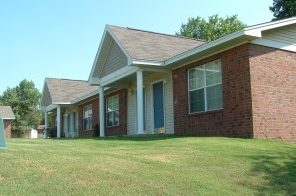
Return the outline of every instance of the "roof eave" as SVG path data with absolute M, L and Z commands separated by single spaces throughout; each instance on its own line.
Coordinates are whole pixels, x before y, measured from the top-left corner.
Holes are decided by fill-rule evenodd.
M 195 61 L 198 57 L 202 58 L 208 55 L 212 55 L 219 52 L 224 51 L 232 47 L 255 40 L 262 37 L 262 32 L 268 30 L 288 25 L 295 24 L 296 22 L 296 16 L 291 18 L 265 23 L 245 28 L 241 30 L 228 35 L 216 40 L 204 44 L 186 52 L 169 59 L 165 60 L 165 66 L 169 66 L 173 68 L 176 66 L 180 66 L 180 63 L 188 63 L 195 58 Z
M 174 67 L 175 66 L 181 62 L 183 63 L 190 62 L 190 60 L 195 59 L 199 56 L 205 56 L 214 54 L 230 48 L 231 47 L 245 43 L 261 37 L 261 31 L 253 30 L 247 31 L 244 29 L 228 35 L 214 41 L 206 43 L 186 52 L 169 59 L 165 60 L 165 65 L 168 66 Z
M 292 17 L 290 18 L 279 20 L 274 21 L 260 24 L 252 26 L 245 28 L 246 31 L 250 31 L 255 29 L 260 31 L 264 31 L 267 30 L 281 27 L 289 25 L 294 24 L 296 23 L 296 17 Z

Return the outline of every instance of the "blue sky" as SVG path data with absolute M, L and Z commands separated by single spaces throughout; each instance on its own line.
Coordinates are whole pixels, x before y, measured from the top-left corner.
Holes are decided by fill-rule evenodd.
M 217 14 L 222 17 L 230 16 L 236 14 L 240 20 L 248 25 L 252 25 L 270 21 L 273 16 L 269 9 L 272 4 L 273 0 L 241 0 L 237 1 L 233 0 L 172 0 L 168 1 L 154 0 L 147 1 L 135 0 L 110 0 L 106 1 L 100 0 L 24 0 L 20 1 L 16 0 L 0 0 L 0 96 L 8 87 L 12 88 L 16 86 L 24 79 L 33 81 L 38 89 L 42 91 L 45 76 L 47 77 L 87 80 L 106 24 L 128 27 L 170 34 L 174 34 L 179 30 L 182 23 L 186 23 L 189 17 L 194 17 L 199 16 L 206 19 L 213 14 Z

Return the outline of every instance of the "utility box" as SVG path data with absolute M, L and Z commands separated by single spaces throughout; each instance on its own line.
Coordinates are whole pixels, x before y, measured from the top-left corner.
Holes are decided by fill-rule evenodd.
M 5 132 L 4 127 L 4 123 L 2 118 L 0 118 L 0 150 L 7 149 L 6 142 Z

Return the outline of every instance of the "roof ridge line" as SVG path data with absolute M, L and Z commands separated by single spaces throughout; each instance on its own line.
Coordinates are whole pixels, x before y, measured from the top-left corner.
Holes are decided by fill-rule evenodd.
M 179 38 L 192 40 L 197 41 L 207 42 L 207 41 L 199 39 L 189 37 L 177 35 L 175 35 L 164 33 L 153 31 L 146 30 L 140 29 L 129 27 L 124 27 L 113 25 L 106 25 L 111 27 L 113 27 L 111 26 L 115 27 L 127 29 L 137 31 L 151 33 L 161 35 L 174 37 Z
M 174 37 L 178 38 L 182 38 L 187 39 L 199 41 L 203 41 L 205 40 L 197 39 L 193 38 L 184 36 L 176 35 L 169 34 L 165 33 L 162 33 L 153 31 L 138 29 L 129 27 L 125 27 L 128 29 L 138 31 L 150 33 L 162 35 Z
M 46 79 L 50 79 L 63 80 L 77 81 L 80 81 L 87 82 L 87 80 L 77 79 L 61 78 L 56 78 L 50 77 L 46 77 Z

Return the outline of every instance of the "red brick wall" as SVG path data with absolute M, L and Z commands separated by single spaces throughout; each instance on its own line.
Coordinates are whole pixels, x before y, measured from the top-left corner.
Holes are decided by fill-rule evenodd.
M 249 44 L 245 44 L 221 53 L 222 69 L 223 97 L 223 115 L 224 135 L 233 137 L 253 138 L 252 110 L 252 104 L 251 89 L 250 78 L 249 55 Z
M 106 105 L 106 100 L 107 98 L 115 95 L 119 95 L 119 117 L 120 123 L 119 121 L 119 126 L 110 127 L 106 127 L 106 122 L 104 122 L 105 124 L 105 136 L 127 135 L 127 90 L 125 89 L 120 89 L 109 94 L 105 95 L 105 103 Z M 100 125 L 99 118 L 99 98 L 98 98 L 91 101 L 86 102 L 79 106 L 78 109 L 79 128 L 78 129 L 79 133 L 79 137 L 92 137 L 94 136 L 94 132 L 93 130 L 89 131 L 83 131 L 83 107 L 86 105 L 92 104 L 92 106 L 93 112 L 92 110 L 93 120 L 92 118 L 93 128 L 96 124 Z M 105 118 L 106 120 L 106 115 Z
M 4 125 L 5 137 L 7 138 L 11 138 L 11 120 L 5 120 L 4 118 L 3 122 L 4 120 Z
M 278 138 L 284 140 L 296 142 L 296 66 L 296 55 L 295 53 L 257 45 L 250 45 L 250 58 L 251 76 L 252 86 L 253 108 L 254 137 Z
M 110 127 L 106 127 L 106 122 L 105 125 L 105 134 L 106 136 L 125 135 L 127 134 L 127 90 L 125 89 L 120 89 L 105 96 L 105 105 L 106 103 L 106 98 L 119 94 L 119 124 L 118 126 Z
M 188 101 L 188 76 L 187 78 L 188 69 L 195 67 L 220 58 L 220 55 L 216 55 L 190 64 L 189 64 L 173 71 L 173 77 L 174 111 L 174 126 L 175 130 L 174 131 L 175 135 L 183 135 L 206 136 L 217 136 L 222 135 L 223 129 L 223 116 L 221 110 L 213 112 L 204 113 L 196 114 L 189 114 Z
M 92 104 L 92 127 L 94 127 L 97 123 L 99 126 L 99 98 L 97 98 L 90 101 L 86 102 L 81 105 L 79 105 L 78 110 L 78 119 L 79 123 L 78 128 L 78 136 L 81 137 L 93 137 L 94 135 L 94 129 L 88 131 L 84 131 L 83 128 L 83 107 L 87 105 Z
M 215 136 L 243 137 L 246 138 L 252 137 L 252 110 L 250 84 L 250 80 L 248 54 L 248 45 L 246 44 L 198 61 L 189 64 L 173 71 L 174 111 L 174 119 L 175 135 Z M 223 110 L 212 111 L 194 114 L 189 114 L 188 103 L 188 80 L 187 73 L 188 69 L 213 61 L 221 58 L 222 70 L 223 105 Z

